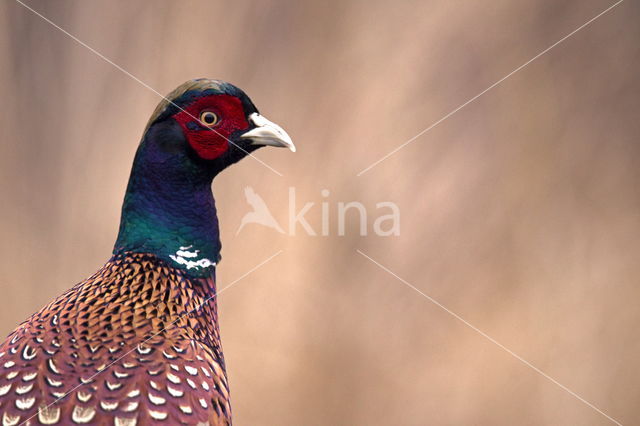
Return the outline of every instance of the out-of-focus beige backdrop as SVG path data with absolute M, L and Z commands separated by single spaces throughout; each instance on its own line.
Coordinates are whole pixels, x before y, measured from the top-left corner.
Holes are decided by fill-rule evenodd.
M 285 127 L 299 147 L 297 154 L 264 148 L 256 156 L 283 174 L 282 178 L 250 158 L 228 170 L 213 183 L 222 226 L 223 260 L 218 270 L 220 286 L 226 286 L 278 251 L 284 252 L 221 294 L 221 324 L 236 425 L 611 425 L 611 421 L 536 372 L 356 252 L 361 250 L 624 425 L 636 423 L 640 412 L 640 187 L 640 6 L 631 0 L 624 2 L 363 175 L 356 174 L 611 5 L 612 1 L 407 1 L 291 2 L 242 0 L 234 2 L 96 1 L 28 1 L 29 5 L 160 92 L 167 93 L 186 79 L 202 76 L 225 79 L 243 88 L 266 116 Z M 134 151 L 147 119 L 159 99 L 156 95 L 14 1 L 0 3 L 0 165 L 1 169 L 0 332 L 5 333 L 56 295 L 95 271 L 108 257 L 116 235 L 120 207 Z M 250 210 L 243 193 L 251 185 L 286 230 L 289 187 L 295 187 L 297 208 L 314 201 L 307 220 L 319 233 L 323 200 L 330 210 L 330 236 L 308 236 L 300 227 L 294 237 L 251 223 L 236 235 L 242 216 Z M 362 201 L 371 222 L 377 217 L 376 202 L 394 201 L 401 209 L 401 231 L 398 237 L 359 236 L 355 215 L 349 217 L 346 236 L 337 236 L 336 209 L 338 202 Z

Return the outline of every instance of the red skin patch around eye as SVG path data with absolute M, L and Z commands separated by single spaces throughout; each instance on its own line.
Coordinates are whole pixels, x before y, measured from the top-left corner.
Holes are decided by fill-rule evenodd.
M 249 127 L 241 101 L 235 96 L 220 94 L 202 97 L 174 115 L 174 119 L 179 123 L 190 145 L 202 159 L 211 160 L 217 158 L 229 149 L 228 140 L 233 132 L 246 129 Z M 202 111 L 210 111 L 218 115 L 218 123 L 211 127 L 204 126 L 199 119 Z M 196 125 L 188 123 L 196 123 Z

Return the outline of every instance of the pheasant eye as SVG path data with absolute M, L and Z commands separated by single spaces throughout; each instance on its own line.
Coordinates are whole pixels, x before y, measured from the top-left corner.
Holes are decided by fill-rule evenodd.
M 217 124 L 218 120 L 218 116 L 214 113 L 210 111 L 203 111 L 200 115 L 200 120 L 202 124 L 209 127 L 214 125 Z

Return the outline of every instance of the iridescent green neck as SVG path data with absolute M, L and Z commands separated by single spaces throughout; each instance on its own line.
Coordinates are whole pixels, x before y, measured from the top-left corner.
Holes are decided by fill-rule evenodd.
M 214 173 L 204 164 L 187 152 L 181 134 L 168 125 L 151 128 L 144 137 L 136 155 L 123 205 L 119 234 L 114 249 L 114 254 L 129 252 L 154 254 L 174 267 L 185 269 L 190 275 L 198 277 L 210 276 L 220 258 L 221 246 L 215 204 L 211 189 L 211 184 Z

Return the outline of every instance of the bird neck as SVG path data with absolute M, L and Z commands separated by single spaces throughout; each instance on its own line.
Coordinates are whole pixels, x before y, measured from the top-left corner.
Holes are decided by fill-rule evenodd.
M 211 188 L 213 176 L 204 166 L 191 158 L 185 153 L 159 144 L 145 136 L 136 154 L 123 205 L 119 233 L 114 249 L 114 255 L 128 252 L 153 254 L 174 267 L 186 270 L 186 273 L 194 277 L 211 277 L 219 260 L 221 247 L 215 203 Z

